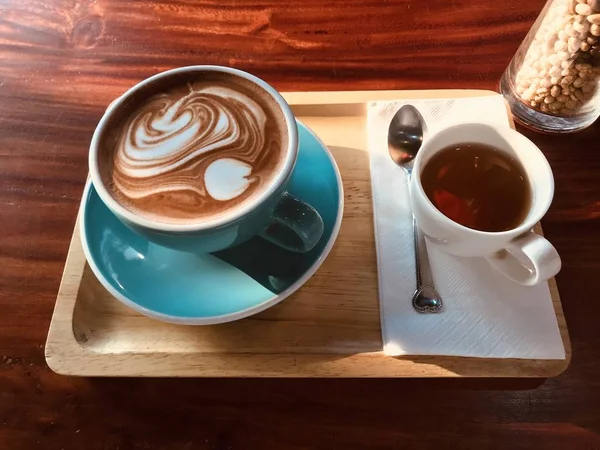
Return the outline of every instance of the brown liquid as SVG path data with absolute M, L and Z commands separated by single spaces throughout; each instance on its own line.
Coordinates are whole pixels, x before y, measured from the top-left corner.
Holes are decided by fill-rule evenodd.
M 521 165 L 506 154 L 492 147 L 476 143 L 464 143 L 447 147 L 439 151 L 428 161 L 421 173 L 421 182 L 427 196 L 440 212 L 452 220 L 466 227 L 487 232 L 498 232 L 513 229 L 522 223 L 530 210 L 531 195 L 529 182 Z
M 102 138 L 99 165 L 103 181 L 115 200 L 134 213 L 156 221 L 168 223 L 191 223 L 225 216 L 253 199 L 266 189 L 281 167 L 287 153 L 288 137 L 285 119 L 280 107 L 270 95 L 259 86 L 235 75 L 216 72 L 200 72 L 176 75 L 160 80 L 135 92 L 114 112 Z

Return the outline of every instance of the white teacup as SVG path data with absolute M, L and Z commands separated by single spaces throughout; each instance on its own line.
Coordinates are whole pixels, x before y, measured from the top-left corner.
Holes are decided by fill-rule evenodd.
M 552 171 L 545 157 L 538 147 L 523 135 L 508 127 L 499 127 L 476 123 L 470 123 L 453 126 L 442 130 L 427 140 L 416 157 L 413 169 L 410 193 L 412 209 L 418 225 L 427 237 L 447 253 L 468 257 L 485 257 L 490 264 L 509 278 L 522 285 L 531 286 L 547 280 L 557 274 L 561 267 L 561 260 L 556 250 L 548 240 L 532 231 L 534 227 L 546 213 L 552 201 L 554 190 L 554 183 Z M 435 207 L 425 193 L 421 181 L 421 174 L 425 166 L 434 154 L 451 145 L 467 142 L 485 144 L 504 152 L 519 161 L 524 169 L 530 183 L 531 201 L 530 211 L 523 222 L 511 230 L 499 232 L 487 232 L 475 230 L 461 225 L 448 218 Z

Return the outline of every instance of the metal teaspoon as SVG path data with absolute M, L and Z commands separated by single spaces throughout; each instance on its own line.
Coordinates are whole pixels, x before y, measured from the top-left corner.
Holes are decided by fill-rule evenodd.
M 404 169 L 407 175 L 410 188 L 410 182 L 414 160 L 422 144 L 423 138 L 423 120 L 417 109 L 411 105 L 404 105 L 396 113 L 391 120 L 388 132 L 388 150 L 392 159 L 396 164 Z M 414 244 L 416 279 L 416 289 L 412 298 L 412 303 L 415 310 L 420 313 L 438 313 L 442 308 L 444 303 L 434 287 L 423 234 L 417 226 L 413 215 L 412 223 L 414 238 Z

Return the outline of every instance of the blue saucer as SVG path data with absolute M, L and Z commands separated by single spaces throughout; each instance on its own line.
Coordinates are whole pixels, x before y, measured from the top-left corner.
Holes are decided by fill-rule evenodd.
M 312 205 L 320 214 L 324 222 L 324 233 L 316 247 L 308 253 L 299 254 L 286 251 L 258 237 L 233 248 L 211 254 L 197 255 L 175 251 L 151 243 L 122 224 L 101 201 L 92 184 L 88 181 L 83 198 L 81 225 L 82 244 L 89 264 L 97 278 L 112 295 L 133 309 L 156 319 L 181 324 L 213 324 L 231 321 L 252 315 L 278 303 L 298 289 L 314 274 L 331 250 L 340 228 L 343 209 L 343 189 L 339 172 L 332 156 L 322 142 L 303 124 L 299 123 L 299 155 L 291 180 L 289 192 Z

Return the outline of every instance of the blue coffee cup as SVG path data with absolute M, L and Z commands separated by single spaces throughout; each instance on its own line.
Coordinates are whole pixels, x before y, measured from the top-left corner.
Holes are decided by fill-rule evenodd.
M 288 193 L 287 187 L 298 156 L 298 131 L 296 121 L 288 104 L 276 90 L 264 81 L 246 72 L 228 67 L 203 65 L 183 67 L 166 71 L 153 76 L 135 85 L 110 105 L 97 126 L 90 145 L 89 158 L 90 176 L 95 189 L 102 201 L 118 219 L 130 228 L 154 243 L 173 249 L 197 253 L 209 253 L 225 249 L 242 243 L 257 235 L 287 250 L 298 252 L 309 252 L 319 241 L 323 233 L 323 221 L 318 213 L 312 206 Z M 244 79 L 256 85 L 269 95 L 279 107 L 285 120 L 288 139 L 284 160 L 269 184 L 261 193 L 226 215 L 211 219 L 178 223 L 162 223 L 142 216 L 122 206 L 111 194 L 105 185 L 100 174 L 98 157 L 101 143 L 116 111 L 133 96 L 148 85 L 165 78 L 197 73 L 202 74 L 208 72 L 215 72 L 233 75 Z

